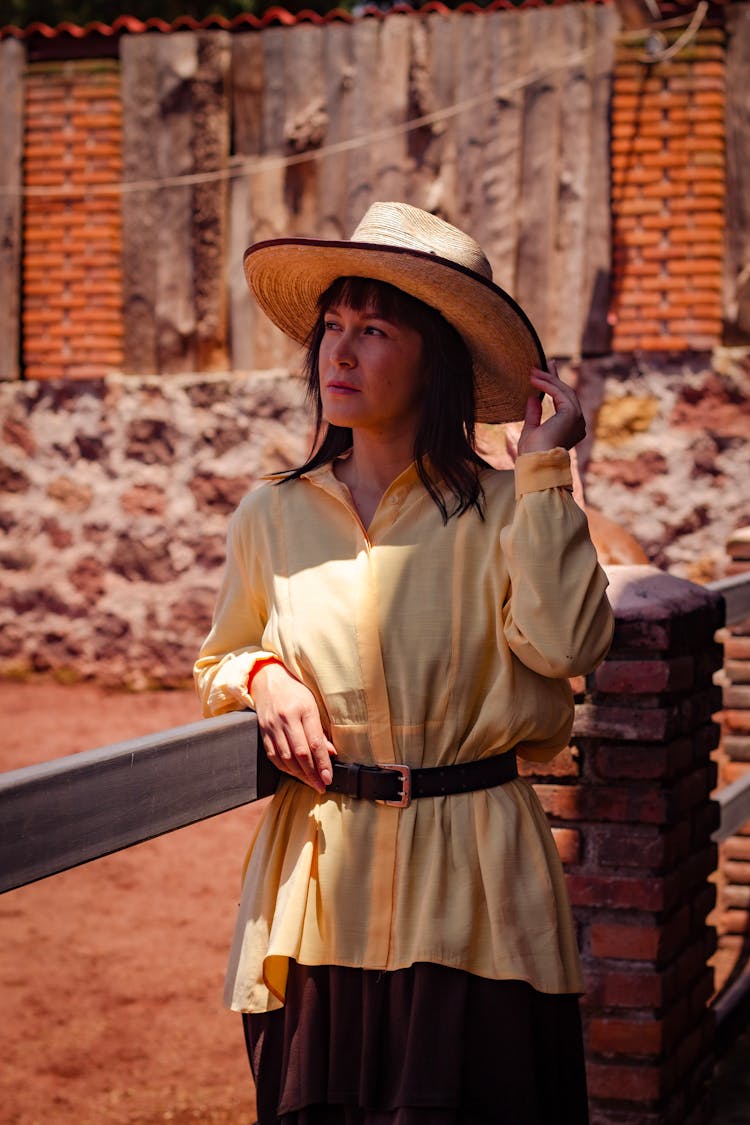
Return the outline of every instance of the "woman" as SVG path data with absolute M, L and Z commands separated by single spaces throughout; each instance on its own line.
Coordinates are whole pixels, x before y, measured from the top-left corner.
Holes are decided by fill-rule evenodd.
M 488 262 L 474 240 L 435 217 L 402 204 L 374 204 L 349 242 L 285 239 L 252 246 L 244 259 L 249 285 L 269 317 L 295 340 L 307 342 L 309 392 L 317 412 L 318 437 L 307 463 L 245 497 L 230 524 L 227 568 L 212 628 L 195 669 L 206 714 L 254 706 L 266 753 L 283 778 L 251 845 L 227 981 L 227 1000 L 244 1018 L 261 1125 L 347 1122 L 370 1125 L 560 1125 L 584 1125 L 587 1115 L 578 996 L 582 985 L 561 867 L 546 819 L 530 786 L 517 777 L 516 754 L 544 762 L 566 745 L 573 717 L 569 676 L 588 672 L 602 659 L 611 638 L 611 614 L 584 516 L 572 500 L 568 451 L 585 431 L 576 395 L 547 366 L 537 336 L 521 309 L 493 283 Z M 525 418 L 515 473 L 494 471 L 473 452 L 474 420 L 498 422 Z M 541 395 L 552 398 L 553 416 L 541 422 Z

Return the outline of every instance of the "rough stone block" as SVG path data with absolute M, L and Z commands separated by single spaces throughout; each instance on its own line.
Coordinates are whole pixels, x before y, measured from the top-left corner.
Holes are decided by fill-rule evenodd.
M 695 665 L 692 656 L 682 656 L 664 660 L 646 660 L 640 661 L 608 660 L 595 671 L 595 683 L 598 691 L 609 694 L 648 694 L 684 690 L 692 685 L 695 674 Z
M 704 588 L 650 567 L 619 567 L 610 572 L 610 599 L 616 614 L 617 622 L 612 654 L 616 656 L 624 649 L 647 649 L 667 652 L 683 643 L 691 652 L 701 640 L 709 640 L 721 623 L 721 603 L 719 597 Z

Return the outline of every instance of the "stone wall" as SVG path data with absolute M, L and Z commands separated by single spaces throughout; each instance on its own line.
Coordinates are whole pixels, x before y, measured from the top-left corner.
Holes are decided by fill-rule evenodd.
M 711 581 L 727 573 L 725 545 L 733 531 L 750 523 L 750 442 L 750 356 L 746 350 L 725 350 L 707 354 L 616 356 L 581 364 L 577 383 L 591 426 L 580 457 L 587 501 L 634 534 L 652 563 L 695 581 Z
M 0 562 L 3 572 L 0 600 L 0 673 L 20 675 L 44 672 L 142 687 L 185 683 L 189 679 L 198 644 L 207 631 L 223 560 L 227 517 L 251 483 L 265 471 L 297 463 L 307 449 L 310 437 L 300 381 L 274 372 L 243 378 L 217 376 L 36 382 L 0 385 L 0 415 L 3 419 L 3 449 L 0 458 Z
M 140 685 L 185 682 L 208 624 L 223 561 L 227 517 L 242 495 L 262 474 L 302 461 L 311 436 L 300 380 L 281 370 L 247 375 L 144 377 L 113 376 L 103 380 L 0 383 L 0 531 L 0 675 L 48 672 Z M 681 575 L 710 580 L 725 573 L 724 544 L 735 529 L 750 524 L 750 448 L 746 439 L 750 417 L 750 359 L 726 353 L 650 362 L 614 357 L 566 369 L 569 378 L 577 378 L 588 412 L 591 436 L 580 458 L 587 501 L 641 540 L 650 561 Z M 605 557 L 617 558 L 606 538 L 599 544 Z

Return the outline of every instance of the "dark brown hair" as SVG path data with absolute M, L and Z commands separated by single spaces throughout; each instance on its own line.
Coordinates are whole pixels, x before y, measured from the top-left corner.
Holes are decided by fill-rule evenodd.
M 342 305 L 357 310 L 367 310 L 399 324 L 406 324 L 418 331 L 423 341 L 427 378 L 420 419 L 414 443 L 414 460 L 419 477 L 441 513 L 444 521 L 473 507 L 482 518 L 483 492 L 478 471 L 487 465 L 474 451 L 475 411 L 472 359 L 463 339 L 438 311 L 388 283 L 357 277 L 344 277 L 336 280 L 321 296 L 318 302 L 318 317 L 308 339 L 304 369 L 307 380 L 307 395 L 315 414 L 315 435 L 309 459 L 300 467 L 282 474 L 279 483 L 297 479 L 303 474 L 336 459 L 352 447 L 352 429 L 324 423 L 319 380 L 318 355 L 325 329 L 324 314 L 330 307 Z

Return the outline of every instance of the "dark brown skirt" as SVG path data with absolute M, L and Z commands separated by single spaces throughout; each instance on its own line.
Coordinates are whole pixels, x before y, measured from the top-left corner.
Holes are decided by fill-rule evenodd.
M 583 1047 L 577 995 L 542 995 L 523 981 L 491 981 L 453 968 L 423 963 L 390 973 L 341 967 L 309 967 L 290 962 L 286 1006 L 273 1012 L 243 1017 L 247 1047 L 257 1091 L 258 1125 L 550 1125 L 586 1125 L 588 1118 Z

